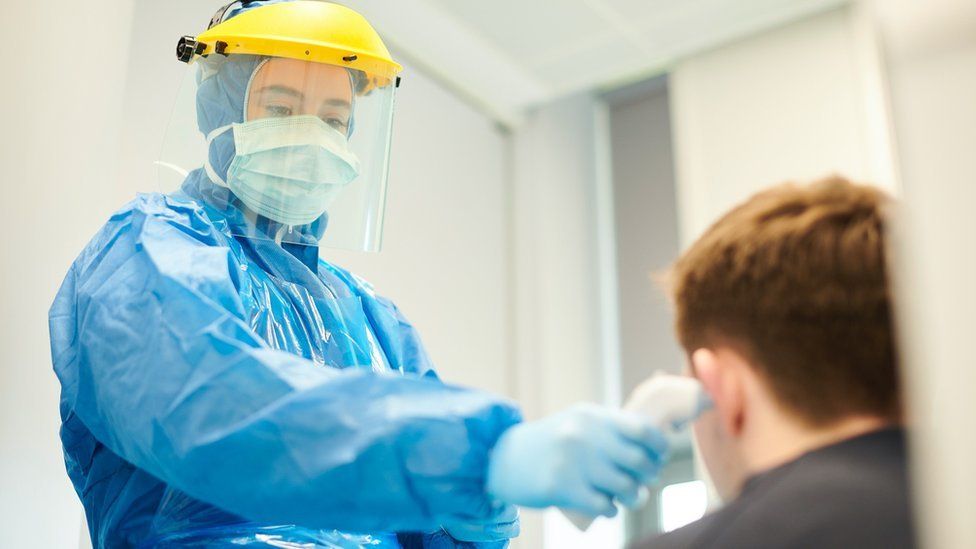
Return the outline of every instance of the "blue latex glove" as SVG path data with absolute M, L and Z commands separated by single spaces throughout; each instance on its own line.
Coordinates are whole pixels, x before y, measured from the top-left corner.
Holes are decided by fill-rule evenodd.
M 638 504 L 641 486 L 654 480 L 665 458 L 668 447 L 666 437 L 637 415 L 584 403 L 541 420 L 514 426 L 503 434 L 493 451 L 489 466 L 486 489 L 491 496 L 506 503 L 539 508 L 553 506 L 593 516 L 612 516 L 616 514 L 615 499 L 628 506 Z
M 487 542 L 508 540 L 517 537 L 520 531 L 518 508 L 512 505 L 505 505 L 495 517 L 490 521 L 459 523 L 444 526 L 444 530 L 455 540 L 467 542 Z

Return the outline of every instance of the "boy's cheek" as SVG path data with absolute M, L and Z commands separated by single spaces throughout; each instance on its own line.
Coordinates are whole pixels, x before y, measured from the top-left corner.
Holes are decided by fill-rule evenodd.
M 709 464 L 710 458 L 715 449 L 714 431 L 716 426 L 717 414 L 713 411 L 705 411 L 692 425 L 692 432 L 696 442 L 707 467 Z
M 720 424 L 718 415 L 715 411 L 711 410 L 703 413 L 693 424 L 692 429 L 696 444 L 706 467 L 713 475 L 715 469 L 716 459 L 720 458 L 724 450 L 720 433 Z

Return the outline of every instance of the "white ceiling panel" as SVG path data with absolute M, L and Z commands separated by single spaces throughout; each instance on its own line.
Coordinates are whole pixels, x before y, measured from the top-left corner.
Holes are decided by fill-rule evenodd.
M 646 55 L 623 38 L 617 37 L 594 46 L 576 51 L 571 54 L 550 58 L 546 63 L 533 67 L 532 71 L 538 79 L 554 90 L 565 90 L 569 92 L 594 87 L 614 78 L 619 74 L 632 72 L 634 68 L 645 65 Z
M 495 43 L 515 58 L 542 54 L 550 50 L 560 48 L 576 39 L 609 30 L 600 20 L 595 21 L 591 10 L 580 0 L 428 0 Z
M 517 124 L 522 112 L 532 106 L 578 90 L 609 87 L 664 70 L 673 60 L 848 3 L 847 0 L 396 0 L 347 0 L 350 6 L 361 10 L 408 60 L 475 102 L 506 125 Z

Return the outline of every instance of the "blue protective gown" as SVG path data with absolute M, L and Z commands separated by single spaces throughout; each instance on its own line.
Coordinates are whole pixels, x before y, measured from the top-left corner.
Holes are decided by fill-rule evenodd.
M 227 189 L 215 186 L 198 169 L 174 195 L 144 194 L 113 215 L 73 264 L 49 313 L 54 366 L 61 383 L 62 438 L 68 473 L 85 507 L 95 547 L 504 547 L 506 542 L 477 544 L 456 543 L 440 526 L 463 523 L 494 523 L 498 532 L 510 535 L 519 528 L 511 510 L 487 499 L 483 486 L 489 452 L 501 434 L 521 419 L 514 405 L 485 393 L 441 384 L 416 333 L 392 303 L 376 295 L 367 283 L 317 257 L 318 248 L 231 236 L 230 226 L 244 222 L 241 206 Z M 324 220 L 305 228 L 311 240 L 324 229 Z M 268 233 L 282 229 L 265 220 Z

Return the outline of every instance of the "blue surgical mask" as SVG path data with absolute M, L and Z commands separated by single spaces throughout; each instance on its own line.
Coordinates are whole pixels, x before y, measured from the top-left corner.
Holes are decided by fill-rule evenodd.
M 304 115 L 275 118 L 266 118 L 218 128 L 208 136 L 208 147 L 217 136 L 229 129 L 233 130 L 236 154 L 228 169 L 226 182 L 216 174 L 208 160 L 205 167 L 208 174 L 215 183 L 228 187 L 250 209 L 262 216 L 287 225 L 296 226 L 308 224 L 319 218 L 343 191 L 345 187 L 359 175 L 360 161 L 349 149 L 347 137 L 315 116 Z

